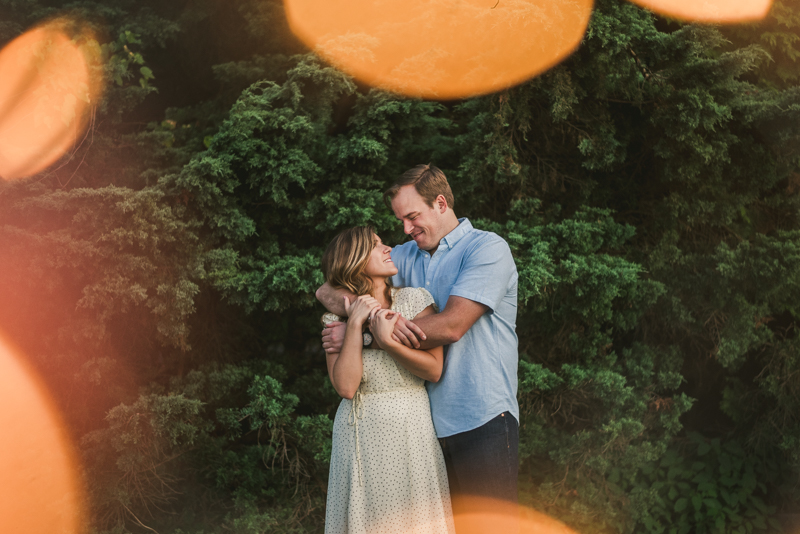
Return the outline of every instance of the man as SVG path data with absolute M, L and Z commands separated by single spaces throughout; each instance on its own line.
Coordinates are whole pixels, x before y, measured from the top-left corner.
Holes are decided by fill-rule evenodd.
M 517 272 L 508 244 L 495 234 L 474 229 L 467 218 L 458 219 L 453 211 L 454 197 L 443 172 L 432 165 L 419 165 L 403 174 L 383 196 L 413 241 L 393 248 L 391 258 L 398 270 L 392 281 L 396 287 L 424 287 L 431 292 L 440 312 L 414 321 L 398 320 L 394 333 L 400 341 L 415 348 L 446 346 L 443 374 L 439 382 L 427 384 L 435 428 L 443 450 L 456 514 L 465 497 L 482 497 L 513 505 L 517 503 L 518 436 L 519 407 L 516 399 L 518 357 L 515 327 L 517 307 Z M 317 298 L 333 313 L 344 316 L 343 298 L 349 294 L 325 284 L 317 292 Z M 339 351 L 345 327 L 336 324 L 322 331 L 325 351 Z

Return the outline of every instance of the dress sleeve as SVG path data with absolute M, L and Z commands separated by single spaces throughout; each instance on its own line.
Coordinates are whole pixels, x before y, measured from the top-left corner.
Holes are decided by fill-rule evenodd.
M 396 297 L 397 301 L 395 309 L 401 313 L 406 319 L 411 320 L 418 314 L 432 304 L 436 310 L 435 300 L 429 291 L 423 288 L 402 288 L 398 292 Z
M 335 314 L 328 312 L 323 315 L 321 319 L 322 324 L 325 325 L 329 323 L 339 321 L 343 321 L 343 319 L 339 316 Z

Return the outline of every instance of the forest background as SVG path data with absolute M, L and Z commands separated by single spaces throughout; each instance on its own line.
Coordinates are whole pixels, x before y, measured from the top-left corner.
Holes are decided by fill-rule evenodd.
M 325 244 L 343 227 L 371 223 L 388 244 L 407 239 L 381 201 L 381 192 L 402 170 L 431 161 L 445 171 L 456 193 L 455 213 L 504 237 L 512 248 L 520 275 L 519 304 L 522 501 L 584 532 L 769 532 L 778 528 L 777 516 L 798 510 L 800 463 L 800 143 L 800 10 L 783 0 L 760 25 L 726 27 L 682 25 L 618 0 L 599 0 L 583 43 L 569 59 L 533 80 L 500 93 L 456 102 L 414 101 L 371 90 L 316 59 L 289 32 L 279 0 L 82 1 L 0 0 L 0 45 L 44 19 L 69 11 L 92 26 L 102 47 L 109 87 L 96 106 L 88 135 L 64 160 L 37 176 L 0 185 L 0 326 L 42 373 L 66 418 L 85 465 L 93 532 L 182 534 L 322 532 L 332 416 L 339 400 L 327 379 L 319 338 L 321 309 L 312 294 L 322 280 L 318 262 Z

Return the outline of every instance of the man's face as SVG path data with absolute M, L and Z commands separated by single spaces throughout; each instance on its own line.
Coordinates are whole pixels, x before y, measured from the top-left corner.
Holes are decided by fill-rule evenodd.
M 429 206 L 412 185 L 402 186 L 391 202 L 391 206 L 396 218 L 403 223 L 404 232 L 412 237 L 420 249 L 431 251 L 437 248 L 441 239 L 446 235 L 442 231 L 444 224 L 444 217 L 436 202 L 433 207 Z

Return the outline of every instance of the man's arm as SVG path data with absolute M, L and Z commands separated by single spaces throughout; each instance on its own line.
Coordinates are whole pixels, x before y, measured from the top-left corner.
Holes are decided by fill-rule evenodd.
M 333 313 L 342 317 L 346 317 L 347 313 L 344 306 L 344 296 L 348 297 L 349 301 L 353 302 L 357 296 L 345 289 L 335 289 L 326 282 L 319 287 L 315 294 L 317 298 L 329 312 Z
M 414 375 L 430 382 L 438 382 L 441 376 L 443 367 L 443 349 L 439 347 L 423 350 L 411 349 L 393 339 L 393 333 L 394 325 L 401 316 L 398 312 L 393 312 L 384 309 L 377 313 L 370 322 L 377 344 L 382 348 L 402 366 Z M 429 306 L 416 316 L 420 318 L 434 313 L 433 306 Z
M 487 236 L 486 240 L 471 252 L 466 259 L 465 264 L 458 276 L 442 313 L 422 318 L 411 323 L 398 321 L 394 334 L 403 345 L 424 348 L 454 343 L 459 340 L 485 312 L 496 309 L 508 292 L 510 281 L 517 276 L 514 261 L 507 243 L 497 236 Z M 427 339 L 419 345 L 414 344 L 411 335 L 404 330 L 411 324 L 417 324 L 427 335 Z
M 328 311 L 343 318 L 347 317 L 347 312 L 344 303 L 344 297 L 347 297 L 350 302 L 353 302 L 357 297 L 347 290 L 341 289 L 335 289 L 326 282 L 318 288 L 315 294 L 316 297 Z M 347 322 L 334 322 L 326 324 L 322 332 L 322 338 L 323 348 L 328 355 L 341 353 L 346 331 Z
M 344 304 L 344 296 L 351 302 L 357 298 L 354 294 L 344 289 L 335 289 L 326 282 L 314 293 L 316 297 L 328 311 L 342 317 L 348 316 Z M 345 333 L 345 322 L 335 322 L 328 325 L 322 330 L 322 337 L 323 349 L 328 353 L 337 353 L 341 351 Z M 412 348 L 419 348 L 419 339 L 426 339 L 426 335 L 423 330 L 408 320 L 403 330 L 409 336 L 398 336 L 398 340 Z
M 322 337 L 322 346 L 326 353 L 336 353 L 341 352 L 346 330 L 347 322 L 334 322 L 327 323 L 321 333 Z M 399 321 L 395 324 L 403 324 L 395 329 L 396 340 L 410 348 L 420 349 L 420 340 L 428 339 L 425 332 L 413 322 L 407 320 L 399 316 Z
M 483 314 L 490 310 L 488 306 L 462 297 L 450 296 L 443 312 L 422 317 L 416 319 L 412 322 L 426 333 L 426 339 L 420 341 L 419 348 L 426 349 L 451 344 L 459 340 Z M 397 327 L 394 332 L 397 336 Z

